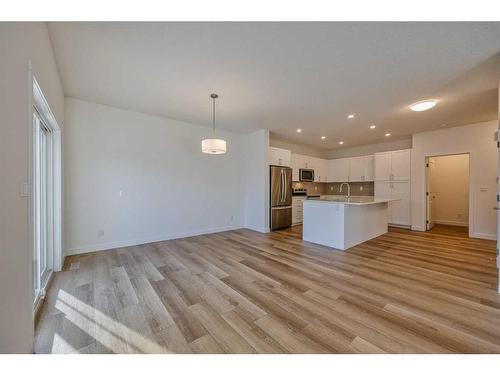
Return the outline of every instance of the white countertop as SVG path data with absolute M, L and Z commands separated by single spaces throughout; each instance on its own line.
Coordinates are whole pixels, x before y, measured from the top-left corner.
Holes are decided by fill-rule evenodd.
M 304 200 L 304 203 L 308 202 L 319 203 L 337 204 L 352 205 L 367 205 L 385 203 L 399 200 L 401 199 L 381 198 L 376 198 L 372 196 L 351 196 L 349 199 L 345 196 L 331 195 L 323 195 L 318 198 Z

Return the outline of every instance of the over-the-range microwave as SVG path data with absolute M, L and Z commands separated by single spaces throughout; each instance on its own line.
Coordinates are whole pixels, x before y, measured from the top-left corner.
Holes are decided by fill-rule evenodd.
M 314 170 L 312 169 L 299 169 L 299 180 L 305 182 L 314 182 Z

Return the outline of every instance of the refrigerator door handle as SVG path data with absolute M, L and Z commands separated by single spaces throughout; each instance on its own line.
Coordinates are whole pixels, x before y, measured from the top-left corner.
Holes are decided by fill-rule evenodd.
M 283 171 L 284 173 L 283 172 L 284 178 L 284 202 L 286 202 L 287 196 L 287 184 L 288 186 L 286 173 L 287 172 Z
M 282 183 L 283 179 L 282 170 L 280 170 L 280 183 L 279 187 L 280 197 L 280 203 L 282 203 L 282 197 L 283 199 L 282 192 Z
M 281 187 L 280 185 L 281 191 L 281 203 L 285 202 L 284 201 L 284 171 L 282 168 L 281 173 Z

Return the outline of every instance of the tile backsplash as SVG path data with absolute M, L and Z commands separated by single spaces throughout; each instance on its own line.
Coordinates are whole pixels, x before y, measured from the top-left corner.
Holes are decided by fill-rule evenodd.
M 350 182 L 349 185 L 350 185 L 351 195 L 366 196 L 374 196 L 374 182 Z M 348 187 L 344 186 L 342 194 L 340 191 L 340 187 L 341 183 L 326 183 L 326 194 L 343 195 L 347 195 L 347 188 Z
M 347 195 L 347 187 L 344 187 L 342 194 L 340 191 L 340 187 L 341 183 L 326 183 L 304 182 L 292 182 L 292 188 L 306 188 L 309 195 L 325 195 L 329 194 L 334 195 Z M 349 184 L 351 188 L 351 195 L 366 196 L 374 196 L 374 182 L 350 182 Z
M 326 183 L 304 182 L 292 182 L 292 188 L 294 189 L 303 188 L 307 189 L 308 195 L 325 195 L 327 190 Z

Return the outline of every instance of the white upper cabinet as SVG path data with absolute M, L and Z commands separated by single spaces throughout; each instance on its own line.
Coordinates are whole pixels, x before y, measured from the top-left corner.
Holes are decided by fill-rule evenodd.
M 382 181 L 390 180 L 401 181 L 406 181 L 410 179 L 411 159 L 411 150 L 407 149 L 408 150 L 402 150 L 378 153 L 375 154 L 375 180 Z
M 316 158 L 312 157 L 314 158 L 311 158 L 311 169 L 314 169 L 314 181 L 317 182 L 327 182 L 328 168 L 328 162 L 326 159 Z
M 393 151 L 392 154 L 392 170 L 393 180 L 410 180 L 411 158 L 411 152 L 408 148 L 407 150 Z
M 374 158 L 373 154 L 368 156 L 363 156 L 330 160 L 329 162 L 328 181 L 331 182 L 355 182 L 374 181 Z
M 302 155 L 292 153 L 291 159 L 292 175 L 292 181 L 299 181 L 299 171 L 301 160 Z
M 310 156 L 298 154 L 293 153 L 291 157 L 292 177 L 292 181 L 299 181 L 299 169 L 313 169 L 315 172 L 315 181 L 319 183 L 318 178 L 321 178 L 321 182 L 324 182 L 323 179 L 326 178 L 326 174 L 323 170 L 323 165 L 326 160 L 321 159 Z
M 364 161 L 365 160 L 364 156 L 359 156 L 361 157 L 356 157 L 350 158 L 350 166 L 349 181 L 364 181 L 364 172 L 365 174 Z
M 390 180 L 392 172 L 392 156 L 391 152 L 384 152 L 380 153 L 375 153 L 375 181 L 381 181 Z
M 407 226 L 411 226 L 411 215 L 410 217 L 411 207 L 410 203 L 411 195 L 410 177 L 411 159 L 411 150 L 402 150 L 379 153 L 375 154 L 375 196 L 378 198 L 389 198 L 398 199 L 389 203 L 389 224 Z
M 289 167 L 291 164 L 291 151 L 289 150 L 274 147 L 270 147 L 269 150 L 269 165 L 285 166 Z
M 341 159 L 334 159 L 329 161 L 329 166 L 328 175 L 329 177 L 328 182 L 345 182 L 349 181 L 350 165 L 350 158 L 343 158 Z
M 374 169 L 375 159 L 374 155 L 369 155 L 364 157 L 364 181 L 374 181 Z

